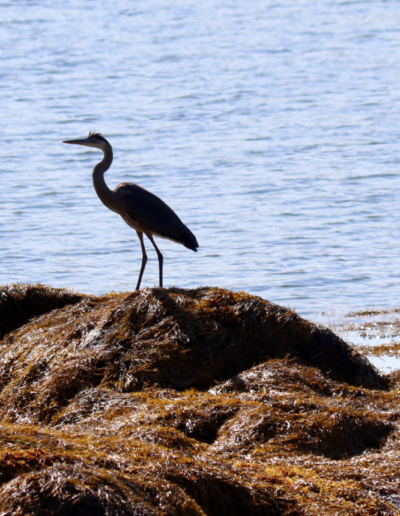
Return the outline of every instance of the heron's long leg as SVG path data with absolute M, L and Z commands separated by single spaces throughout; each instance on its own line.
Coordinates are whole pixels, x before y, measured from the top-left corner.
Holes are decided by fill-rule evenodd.
M 163 285 L 163 256 L 159 249 L 158 248 L 154 240 L 152 235 L 149 233 L 148 235 L 146 232 L 147 237 L 149 238 L 155 249 L 158 256 L 159 266 L 159 286 L 162 287 Z
M 147 261 L 147 256 L 144 243 L 143 237 L 143 233 L 139 231 L 137 231 L 137 232 L 140 242 L 142 250 L 142 263 L 139 276 L 138 281 L 136 288 L 136 290 L 139 290 L 143 274 Z

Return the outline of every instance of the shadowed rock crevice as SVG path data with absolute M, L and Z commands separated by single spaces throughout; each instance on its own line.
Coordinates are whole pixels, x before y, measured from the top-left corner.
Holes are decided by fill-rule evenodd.
M 41 285 L 31 285 L 18 284 L 14 285 L 0 287 L 0 340 L 8 333 L 11 332 L 27 323 L 31 319 L 67 305 L 78 303 L 87 296 L 74 293 L 66 289 L 57 289 Z
M 168 480 L 183 488 L 188 495 L 193 498 L 202 509 L 207 516 L 220 516 L 226 514 L 233 516 L 280 516 L 286 513 L 285 509 L 295 504 L 286 499 L 284 504 L 278 504 L 275 496 L 266 492 L 263 493 L 250 489 L 237 480 L 234 476 L 222 475 L 218 476 L 204 468 L 204 470 L 199 470 L 179 471 L 180 474 L 174 473 L 167 473 Z
M 186 411 L 181 414 L 181 421 L 176 426 L 176 428 L 187 436 L 201 442 L 209 444 L 213 443 L 215 441 L 218 432 L 225 422 L 230 419 L 237 410 L 237 407 L 222 407 L 210 406 L 210 410 L 202 412 L 192 411 Z
M 343 410 L 332 414 L 328 417 L 317 418 L 310 426 L 308 435 L 311 437 L 311 441 L 308 445 L 304 445 L 304 449 L 310 451 L 321 454 L 329 458 L 336 459 L 348 458 L 363 454 L 367 449 L 378 449 L 395 429 L 395 427 L 391 422 L 383 420 L 378 417 L 370 416 L 358 411 L 347 410 Z

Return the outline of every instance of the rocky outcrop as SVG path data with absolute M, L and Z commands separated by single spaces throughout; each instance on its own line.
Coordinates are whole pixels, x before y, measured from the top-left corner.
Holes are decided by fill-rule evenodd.
M 100 297 L 76 295 L 39 286 L 8 287 L 8 301 L 0 307 L 4 337 L 0 344 L 0 408 L 2 445 L 0 449 L 0 514 L 196 515 L 395 514 L 400 479 L 392 470 L 399 465 L 397 390 L 362 356 L 330 331 L 306 321 L 292 311 L 247 294 L 212 288 L 190 290 L 157 288 Z M 4 320 L 4 314 L 11 314 L 10 321 Z

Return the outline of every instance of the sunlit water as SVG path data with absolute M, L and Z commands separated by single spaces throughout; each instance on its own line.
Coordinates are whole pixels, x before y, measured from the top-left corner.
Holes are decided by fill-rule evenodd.
M 123 181 L 136 182 L 163 198 L 194 232 L 201 246 L 197 254 L 169 241 L 158 241 L 165 258 L 165 286 L 191 287 L 211 285 L 246 291 L 298 310 L 300 314 L 316 319 L 324 312 L 400 306 L 400 6 L 398 1 L 250 1 L 139 0 L 135 1 L 6 1 L 0 4 L 0 130 L 1 152 L 0 283 L 39 282 L 91 293 L 134 289 L 141 262 L 140 244 L 134 231 L 100 203 L 91 184 L 91 170 L 102 153 L 61 144 L 63 139 L 87 136 L 88 130 L 100 130 L 113 144 L 115 161 L 105 178 L 112 187 Z M 149 242 L 149 260 L 142 285 L 152 286 L 158 283 L 158 262 Z

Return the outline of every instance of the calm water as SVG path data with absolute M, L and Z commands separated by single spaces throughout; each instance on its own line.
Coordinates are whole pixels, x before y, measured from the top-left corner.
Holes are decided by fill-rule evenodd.
M 394 1 L 289 0 L 284 2 L 187 0 L 87 1 L 12 1 L 0 3 L 0 88 L 1 100 L 0 283 L 39 282 L 94 293 L 134 289 L 142 258 L 136 233 L 99 202 L 91 184 L 91 170 L 102 153 L 61 144 L 62 139 L 84 137 L 90 129 L 102 132 L 113 144 L 115 161 L 105 178 L 113 188 L 121 181 L 137 182 L 163 198 L 195 233 L 201 247 L 197 254 L 168 241 L 158 241 L 165 257 L 165 286 L 215 285 L 253 293 L 298 310 L 303 315 L 318 318 L 321 312 L 400 306 L 400 2 Z M 156 255 L 149 245 L 149 260 L 142 285 L 151 287 L 159 281 Z

